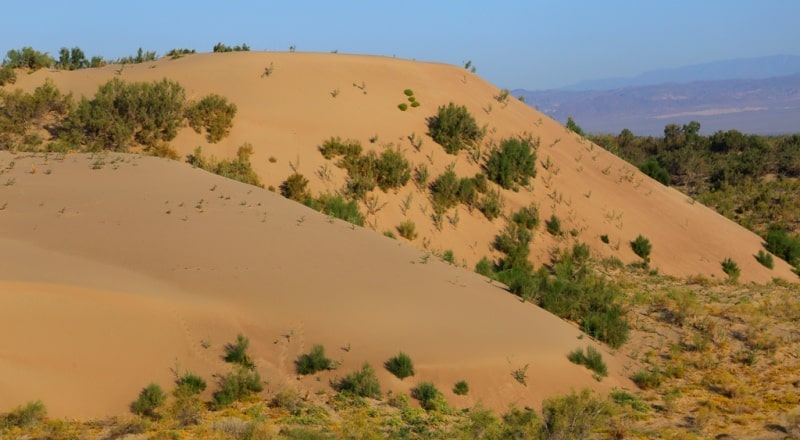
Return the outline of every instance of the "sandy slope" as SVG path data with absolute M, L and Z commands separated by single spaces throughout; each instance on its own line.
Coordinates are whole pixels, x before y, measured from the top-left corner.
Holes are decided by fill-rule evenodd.
M 608 357 L 613 376 L 598 385 L 586 370 L 567 363 L 565 353 L 582 344 L 575 329 L 532 306 L 523 304 L 474 274 L 432 260 L 423 265 L 423 252 L 375 233 L 328 219 L 267 191 L 231 182 L 175 162 L 130 156 L 105 156 L 101 169 L 92 169 L 97 157 L 81 156 L 24 158 L 3 154 L 1 183 L 16 179 L 0 189 L 0 237 L 4 264 L 0 266 L 0 318 L 14 325 L 0 336 L 0 397 L 0 411 L 30 398 L 44 397 L 54 414 L 87 416 L 122 412 L 141 386 L 154 378 L 167 385 L 174 361 L 207 374 L 225 371 L 218 358 L 222 345 L 241 331 L 251 337 L 254 353 L 271 388 L 297 382 L 292 373 L 292 359 L 315 343 L 324 343 L 334 358 L 344 361 L 342 369 L 317 381 L 305 378 L 297 385 L 313 389 L 367 359 L 376 366 L 401 349 L 407 351 L 418 364 L 420 380 L 435 378 L 444 390 L 464 377 L 476 392 L 453 401 L 467 405 L 479 399 L 497 409 L 512 401 L 535 405 L 550 391 L 566 391 L 571 387 L 625 385 L 621 361 Z M 178 79 L 192 98 L 214 92 L 226 96 L 240 108 L 231 136 L 218 145 L 209 145 L 186 127 L 173 144 L 183 154 L 202 144 L 206 153 L 229 157 L 243 141 L 255 145 L 254 166 L 267 185 L 277 186 L 296 168 L 310 179 L 314 192 L 335 191 L 344 183 L 344 173 L 320 155 L 316 147 L 332 135 L 359 139 L 366 148 L 401 148 L 414 164 L 427 163 L 432 179 L 452 163 L 460 176 L 472 175 L 480 169 L 465 154 L 450 157 L 426 135 L 426 118 L 450 101 L 466 105 L 488 132 L 486 144 L 526 133 L 540 138 L 540 166 L 532 190 L 505 191 L 506 212 L 536 202 L 544 219 L 554 213 L 599 255 L 616 255 L 626 262 L 637 260 L 627 243 L 641 233 L 653 242 L 652 265 L 668 274 L 723 277 L 719 262 L 729 256 L 739 263 L 744 281 L 795 278 L 785 263 L 777 261 L 774 272 L 763 268 L 752 257 L 760 248 L 760 238 L 673 190 L 659 185 L 607 152 L 575 136 L 556 123 L 513 98 L 505 105 L 493 99 L 498 89 L 456 66 L 341 54 L 233 53 L 197 55 L 125 67 L 124 80 Z M 420 234 L 413 244 L 434 251 L 449 249 L 469 267 L 491 251 L 491 241 L 505 223 L 459 208 L 460 222 L 435 229 L 427 196 L 410 184 L 396 193 L 374 192 L 382 209 L 367 219 L 372 230 L 391 230 L 407 217 L 415 221 Z M 17 86 L 30 90 L 50 77 L 61 89 L 87 94 L 116 75 L 117 65 L 100 69 L 20 75 Z M 546 262 L 553 246 L 567 246 L 573 238 L 554 239 L 540 228 L 533 241 L 532 259 Z M 62 363 L 87 372 L 84 382 L 56 377 L 48 365 Z M 409 87 L 423 106 L 402 113 L 397 108 Z M 509 372 L 530 363 L 528 388 L 514 382 Z M 41 326 L 37 344 L 23 344 L 18 337 L 31 325 Z M 109 328 L 96 322 L 128 323 L 111 344 Z M 415 381 L 400 382 L 381 372 L 382 382 L 400 391 Z M 420 152 L 415 151 L 406 137 L 414 133 L 426 140 Z M 75 328 L 74 351 L 62 351 L 69 335 L 61 328 Z M 76 406 L 72 386 L 89 387 Z M 413 205 L 404 216 L 400 204 L 411 193 Z M 260 75 L 271 62 L 275 70 L 268 78 Z M 63 314 L 43 305 L 59 302 Z M 601 244 L 601 234 L 609 234 L 611 245 Z M 124 374 L 109 373 L 110 362 Z M 119 302 L 102 303 L 109 294 Z M 337 349 L 350 343 L 350 353 Z
M 14 180 L 13 185 L 0 187 L 0 200 L 8 204 L 0 216 L 0 251 L 4 262 L 0 273 L 0 319 L 5 325 L 0 337 L 0 411 L 30 399 L 43 398 L 52 414 L 83 417 L 123 413 L 140 388 L 153 379 L 169 387 L 171 367 L 189 368 L 210 377 L 228 369 L 219 359 L 223 345 L 241 331 L 251 338 L 254 357 L 271 390 L 288 384 L 306 389 L 327 388 L 328 380 L 360 366 L 365 359 L 377 367 L 401 349 L 410 354 L 417 364 L 418 376 L 401 382 L 380 369 L 380 379 L 387 388 L 407 391 L 419 380 L 434 380 L 458 406 L 482 401 L 491 407 L 502 408 L 511 401 L 536 406 L 546 394 L 578 387 L 631 386 L 623 374 L 623 360 L 606 354 L 613 375 L 598 385 L 587 370 L 567 362 L 566 352 L 588 343 L 574 327 L 513 296 L 471 272 L 431 259 L 407 245 L 326 217 L 269 192 L 215 176 L 179 163 L 160 159 L 111 155 L 102 169 L 91 169 L 96 158 L 78 154 L 63 159 L 0 155 L 4 168 L 13 160 L 15 166 L 1 177 Z M 298 381 L 293 372 L 293 360 L 316 343 L 324 344 L 332 358 L 343 362 L 337 371 Z M 530 363 L 528 388 L 514 382 L 511 371 Z M 457 398 L 448 390 L 460 379 L 470 382 L 471 395 Z

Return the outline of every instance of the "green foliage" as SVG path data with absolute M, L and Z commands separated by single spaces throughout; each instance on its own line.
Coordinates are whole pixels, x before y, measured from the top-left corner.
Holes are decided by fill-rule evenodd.
M 398 109 L 401 111 L 406 111 L 408 108 L 408 104 L 406 103 L 402 103 L 398 104 Z
M 227 99 L 217 94 L 210 94 L 201 99 L 199 102 L 188 104 L 185 110 L 185 115 L 188 120 L 189 125 L 198 135 L 204 127 L 206 131 L 206 139 L 211 143 L 216 143 L 228 135 L 233 123 L 233 119 L 237 111 L 236 105 L 232 103 L 228 103 Z
M 440 106 L 436 115 L 428 119 L 429 134 L 433 140 L 443 146 L 445 150 L 448 154 L 456 154 L 462 149 L 466 149 L 479 142 L 482 138 L 484 134 L 483 130 L 479 128 L 473 116 L 470 114 L 465 106 L 458 106 L 451 102 L 446 106 Z
M 356 140 L 349 140 L 344 141 L 339 137 L 333 137 L 323 142 L 319 149 L 325 159 L 332 159 L 338 156 L 344 156 L 344 162 L 351 161 L 361 155 L 362 147 L 360 143 Z
M 310 199 L 310 194 L 307 188 L 308 181 L 302 174 L 295 172 L 286 179 L 280 186 L 281 195 L 289 199 L 297 201 L 304 202 Z
M 494 248 L 505 255 L 499 265 L 502 270 L 516 269 L 520 269 L 527 273 L 532 270 L 532 266 L 528 259 L 529 253 L 529 244 L 532 238 L 531 230 L 514 222 L 509 222 L 504 230 L 496 236 L 494 243 Z
M 364 218 L 359 209 L 358 203 L 353 200 L 347 201 L 338 195 L 322 195 L 315 199 L 308 198 L 304 203 L 308 206 L 320 212 L 359 226 L 364 226 Z
M 455 384 L 453 389 L 453 393 L 457 395 L 467 395 L 469 391 L 469 386 L 467 382 L 463 380 L 461 380 Z
M 475 272 L 489 278 L 494 278 L 495 274 L 494 266 L 492 262 L 488 258 L 484 256 L 476 263 Z
M 448 249 L 442 255 L 442 260 L 451 264 L 456 264 L 455 259 L 455 257 L 453 251 Z
M 582 137 L 585 137 L 585 133 L 581 127 L 575 122 L 571 116 L 569 116 L 567 121 L 566 124 L 566 128 Z
M 14 84 L 16 81 L 16 73 L 13 67 L 9 65 L 2 65 L 0 68 L 0 86 L 3 86 L 7 84 Z
M 250 51 L 250 47 L 246 44 L 239 45 L 231 47 L 224 44 L 219 41 L 213 48 L 213 52 L 217 53 L 224 52 Z
M 728 276 L 730 280 L 737 280 L 740 274 L 740 269 L 735 261 L 730 258 L 726 257 L 721 263 L 722 269 L 724 273 Z
M 127 83 L 116 78 L 100 86 L 91 101 L 83 97 L 75 109 L 70 113 L 59 136 L 74 144 L 91 146 L 100 149 L 109 149 L 117 151 L 125 151 L 135 142 L 149 148 L 153 148 L 160 142 L 168 142 L 175 138 L 183 118 L 185 91 L 178 83 L 165 79 L 159 82 L 147 83 Z
M 248 143 L 244 143 L 237 151 L 237 155 L 236 159 L 220 161 L 213 157 L 209 158 L 203 157 L 201 147 L 196 148 L 194 154 L 187 156 L 187 162 L 191 165 L 219 175 L 237 181 L 256 186 L 263 187 L 258 176 L 252 168 L 250 157 L 253 151 L 252 145 Z
M 418 384 L 412 391 L 412 397 L 419 400 L 421 407 L 427 411 L 441 411 L 446 409 L 447 405 L 442 394 L 432 382 L 425 381 Z
M 324 347 L 321 345 L 314 345 L 309 353 L 303 354 L 296 360 L 295 364 L 297 373 L 304 375 L 313 374 L 320 371 L 330 369 L 332 365 L 332 362 L 329 358 L 325 357 Z
M 493 220 L 498 217 L 499 217 L 502 211 L 503 201 L 502 196 L 499 190 L 491 190 L 484 194 L 479 203 L 478 208 L 488 220 Z
M 137 415 L 145 417 L 153 418 L 157 417 L 156 411 L 166 402 L 166 395 L 158 384 L 154 383 L 150 383 L 148 386 L 141 390 L 137 400 L 130 404 L 130 408 L 131 412 Z
M 137 49 L 137 54 L 134 56 L 122 57 L 114 61 L 114 64 L 138 64 L 151 61 L 155 61 L 157 58 L 157 53 L 154 51 L 144 51 L 141 47 Z
M 181 48 L 183 49 L 175 48 L 167 52 L 165 56 L 169 57 L 172 59 L 177 59 L 187 55 L 196 53 L 197 52 L 193 49 Z
M 631 242 L 631 247 L 634 253 L 638 256 L 644 260 L 644 262 L 649 263 L 649 258 L 652 248 L 652 246 L 649 240 L 641 235 L 638 235 L 635 240 Z
M 511 216 L 511 221 L 524 228 L 530 230 L 537 228 L 540 222 L 538 208 L 534 203 L 528 206 L 521 208 Z
M 416 101 L 411 102 L 411 106 L 412 108 L 416 108 L 420 106 L 421 105 L 420 102 L 415 100 Z M 409 99 L 411 99 L 410 97 Z
M 175 381 L 180 394 L 195 395 L 200 393 L 206 389 L 207 385 L 205 380 L 200 376 L 187 372 Z
M 401 380 L 414 375 L 414 369 L 413 362 L 408 355 L 401 351 L 399 354 L 386 361 L 384 365 L 386 369 Z
M 542 416 L 544 423 L 542 430 L 544 438 L 553 439 L 580 439 L 589 438 L 591 433 L 606 423 L 612 414 L 612 409 L 608 402 L 595 394 L 591 390 L 585 389 L 578 393 L 574 391 L 567 395 L 547 398 L 542 405 Z
M 398 232 L 399 232 L 400 236 L 408 240 L 414 240 L 417 236 L 416 227 L 414 222 L 409 219 L 401 223 L 397 228 Z
M 639 167 L 640 171 L 664 185 L 669 187 L 670 183 L 670 177 L 668 171 L 664 168 L 659 165 L 657 161 L 650 159 Z
M 432 195 L 434 207 L 442 211 L 448 210 L 456 205 L 459 199 L 459 179 L 453 170 L 447 170 L 435 179 L 430 188 Z
M 773 254 L 783 259 L 791 265 L 797 267 L 800 265 L 800 240 L 794 237 L 790 236 L 786 230 L 778 227 L 770 227 L 765 238 L 765 248 Z
M 563 234 L 561 227 L 561 223 L 559 218 L 553 213 L 550 218 L 547 220 L 545 222 L 547 232 L 555 236 L 559 236 Z
M 255 369 L 255 365 L 247 351 L 249 344 L 249 339 L 240 333 L 239 332 L 235 343 L 229 343 L 224 346 L 225 354 L 223 358 L 226 362 L 240 365 L 242 367 L 249 369 Z
M 376 179 L 378 187 L 385 191 L 394 188 L 399 188 L 407 184 L 411 175 L 411 171 L 409 163 L 405 157 L 399 150 L 387 149 L 381 153 L 375 165 L 376 171 Z
M 774 262 L 772 254 L 762 251 L 764 250 L 759 250 L 758 254 L 755 257 L 757 261 L 765 267 L 772 269 L 774 268 Z
M 604 234 L 600 236 L 601 241 L 605 244 L 609 244 L 609 236 L 606 234 Z
M 369 397 L 379 399 L 382 395 L 379 381 L 373 368 L 370 364 L 365 362 L 360 370 L 349 374 L 338 384 L 338 390 L 344 392 L 361 397 Z
M 31 47 L 24 47 L 19 50 L 9 50 L 2 64 L 11 68 L 29 69 L 35 71 L 42 68 L 46 68 L 55 65 L 55 60 L 46 53 L 39 52 Z
M 69 112 L 72 106 L 72 100 L 71 95 L 62 95 L 58 88 L 53 85 L 52 81 L 46 80 L 44 84 L 38 87 L 31 93 L 26 93 L 19 89 L 12 91 L 0 90 L 0 149 L 9 149 L 19 142 L 25 143 L 27 136 L 34 130 L 46 127 L 52 119 L 59 120 Z
M 542 422 L 532 408 L 528 407 L 522 409 L 512 406 L 502 417 L 504 426 L 501 438 L 506 439 L 512 439 L 519 440 L 541 438 Z
M 219 384 L 219 389 L 213 395 L 213 404 L 217 409 L 229 406 L 236 401 L 241 400 L 253 394 L 263 391 L 263 386 L 260 375 L 257 371 L 242 367 L 238 367 L 233 371 L 228 373 L 224 376 L 220 377 Z
M 663 378 L 661 371 L 656 367 L 649 370 L 644 369 L 637 371 L 631 379 L 640 388 L 645 390 L 650 389 L 657 388 L 661 385 Z
M 59 59 L 55 65 L 58 69 L 67 70 L 73 70 L 86 68 L 90 66 L 90 62 L 86 57 L 83 51 L 78 47 L 74 47 L 70 49 L 66 47 L 62 47 L 59 52 Z
M 587 368 L 593 371 L 600 377 L 607 377 L 607 367 L 602 358 L 602 354 L 592 346 L 588 346 L 585 352 L 582 348 L 578 348 L 569 353 L 568 358 L 571 362 L 579 365 L 583 365 Z
M 28 402 L 26 405 L 17 407 L 8 413 L 0 415 L 0 431 L 5 428 L 15 427 L 22 428 L 29 428 L 44 422 L 47 416 L 47 411 L 45 406 L 41 400 Z
M 362 198 L 377 185 L 384 191 L 404 186 L 411 177 L 411 170 L 408 162 L 400 151 L 389 149 L 382 152 L 379 156 L 372 152 L 362 155 L 362 147 L 358 141 L 351 140 L 343 141 L 338 137 L 332 137 L 324 142 L 319 148 L 320 151 L 327 160 L 342 156 L 336 165 L 348 171 L 348 180 L 344 192 L 352 198 Z
M 648 404 L 638 397 L 624 391 L 615 389 L 611 392 L 609 396 L 617 405 L 624 406 L 628 406 L 638 412 L 648 412 L 651 408 Z
M 413 96 L 414 94 L 414 92 L 410 89 L 405 89 L 404 92 L 405 95 L 409 97 Z
M 498 184 L 505 189 L 517 189 L 520 185 L 527 186 L 531 178 L 536 176 L 536 149 L 538 145 L 538 140 L 511 138 L 502 140 L 498 149 L 492 151 L 485 166 L 488 179 Z

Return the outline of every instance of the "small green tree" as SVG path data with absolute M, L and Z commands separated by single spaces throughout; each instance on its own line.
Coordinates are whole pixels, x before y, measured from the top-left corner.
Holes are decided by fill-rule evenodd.
M 249 345 L 249 339 L 240 333 L 238 333 L 236 343 L 229 343 L 225 345 L 225 356 L 222 358 L 227 362 L 237 364 L 243 367 L 251 370 L 255 368 L 255 364 L 250 356 L 247 352 Z
M 385 362 L 385 368 L 401 380 L 407 377 L 414 375 L 414 369 L 413 362 L 408 355 L 401 351 L 399 354 L 391 358 Z
M 465 106 L 458 106 L 452 102 L 445 106 L 440 106 L 436 115 L 428 119 L 428 123 L 429 133 L 433 140 L 443 146 L 445 150 L 448 154 L 457 154 L 461 149 L 465 149 L 479 142 L 484 135 L 484 131 L 478 127 L 477 123 Z
M 160 386 L 155 383 L 151 383 L 143 389 L 142 389 L 137 400 L 130 404 L 130 408 L 131 412 L 137 415 L 145 417 L 154 418 L 158 417 L 157 416 L 156 410 L 161 407 L 166 400 L 166 396 Z
M 9 66 L 12 68 L 16 68 L 29 69 L 33 71 L 43 68 L 49 67 L 55 65 L 55 60 L 46 53 L 39 52 L 31 47 L 26 46 L 19 50 L 9 50 L 3 63 L 4 66 Z
M 730 258 L 726 257 L 721 263 L 722 271 L 728 276 L 730 281 L 736 281 L 740 274 L 740 270 L 736 262 Z
M 324 347 L 321 345 L 314 345 L 309 353 L 301 355 L 295 362 L 297 373 L 304 375 L 313 374 L 320 371 L 330 369 L 332 364 L 331 360 L 325 356 Z
M 652 248 L 650 241 L 646 238 L 640 234 L 636 238 L 635 240 L 631 242 L 631 247 L 634 253 L 641 258 L 642 258 L 645 263 L 649 263 L 650 259 L 649 258 Z
M 409 180 L 411 176 L 411 169 L 408 161 L 399 150 L 387 149 L 381 153 L 375 165 L 377 170 L 376 178 L 378 187 L 385 191 L 392 188 L 398 188 L 404 186 Z
M 237 112 L 237 108 L 235 104 L 229 103 L 226 98 L 216 94 L 211 94 L 206 96 L 196 103 L 190 103 L 185 110 L 185 115 L 188 120 L 189 125 L 198 135 L 204 127 L 206 131 L 206 139 L 211 143 L 216 143 L 228 135 L 233 124 L 233 119 Z
M 538 146 L 538 140 L 512 138 L 502 140 L 498 149 L 492 151 L 486 164 L 486 173 L 489 180 L 497 183 L 505 189 L 515 189 L 520 185 L 525 186 L 529 184 L 531 178 L 536 176 L 536 154 L 535 150 Z
M 431 185 L 431 189 L 434 207 L 438 207 L 442 211 L 446 211 L 454 206 L 458 203 L 459 179 L 453 170 L 447 170 L 444 173 L 437 177 Z

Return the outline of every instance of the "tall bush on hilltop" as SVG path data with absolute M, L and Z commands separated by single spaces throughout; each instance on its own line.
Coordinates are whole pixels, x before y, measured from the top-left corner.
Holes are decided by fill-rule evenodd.
M 31 47 L 24 47 L 19 50 L 9 50 L 3 63 L 4 66 L 8 66 L 12 68 L 20 68 L 29 69 L 34 71 L 43 68 L 49 67 L 55 64 L 55 60 L 46 53 L 39 52 Z
M 443 146 L 445 150 L 448 154 L 457 154 L 461 149 L 465 149 L 479 142 L 484 135 L 484 131 L 478 127 L 477 123 L 473 116 L 470 114 L 465 106 L 458 106 L 451 102 L 446 106 L 440 106 L 436 115 L 428 118 L 428 123 L 429 133 L 433 140 Z

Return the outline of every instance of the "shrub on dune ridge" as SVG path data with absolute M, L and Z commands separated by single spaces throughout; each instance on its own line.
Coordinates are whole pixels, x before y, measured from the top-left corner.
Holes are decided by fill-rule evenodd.
M 233 123 L 233 119 L 237 111 L 236 105 L 232 103 L 228 103 L 227 99 L 217 94 L 211 94 L 206 96 L 196 103 L 190 103 L 184 111 L 190 127 L 199 134 L 204 127 L 206 131 L 206 139 L 211 143 L 219 142 L 223 138 L 228 135 Z

